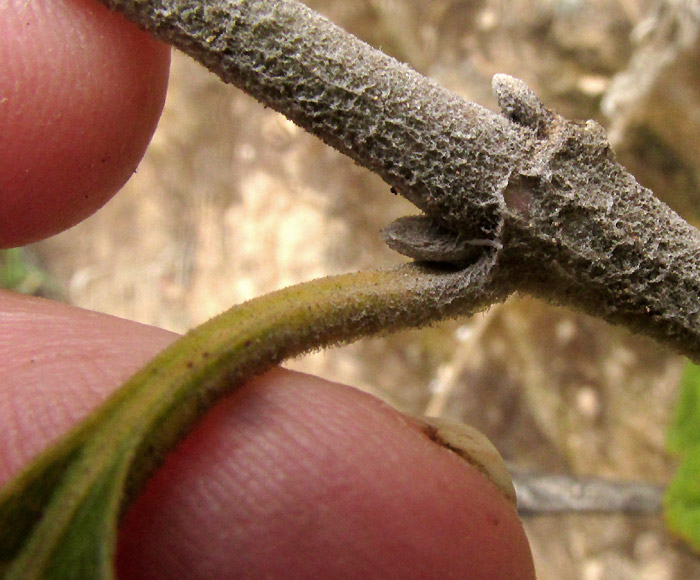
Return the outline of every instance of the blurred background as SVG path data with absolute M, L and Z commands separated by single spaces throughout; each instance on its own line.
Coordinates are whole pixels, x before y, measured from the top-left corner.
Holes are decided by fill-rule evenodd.
M 166 109 L 146 157 L 126 188 L 100 212 L 77 227 L 42 243 L 2 254 L 4 285 L 68 301 L 75 305 L 183 332 L 238 302 L 295 283 L 333 274 L 397 263 L 403 259 L 384 246 L 377 231 L 393 219 L 417 211 L 380 180 L 234 88 L 226 86 L 188 58 L 175 53 Z M 474 424 L 489 436 L 509 462 L 525 470 L 667 483 L 676 463 L 665 451 L 665 435 L 684 361 L 651 342 L 582 315 L 520 296 L 479 316 L 360 343 L 291 361 L 286 366 L 363 388 L 412 413 L 440 415 Z M 529 0 L 311 0 L 306 3 L 355 34 L 467 98 L 495 110 L 489 80 L 495 72 L 522 77 L 550 107 L 570 118 L 594 118 L 606 127 L 619 159 L 635 176 L 693 224 L 700 220 L 700 47 L 700 2 L 685 0 Z M 674 580 L 700 577 L 700 560 L 669 536 L 659 516 L 561 515 L 526 519 L 540 580 Z

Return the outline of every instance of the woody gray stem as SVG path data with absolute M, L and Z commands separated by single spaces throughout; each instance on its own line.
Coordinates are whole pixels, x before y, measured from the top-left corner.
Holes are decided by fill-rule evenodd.
M 512 472 L 514 485 L 518 499 L 518 511 L 523 518 L 547 514 L 598 513 L 657 514 L 662 512 L 664 487 L 640 481 L 614 481 L 597 478 L 586 478 L 557 474 L 537 474 L 520 472 L 515 468 Z
M 700 263 L 700 239 L 697 232 L 634 180 L 615 160 L 601 128 L 594 123 L 572 123 L 545 108 L 523 82 L 497 75 L 494 86 L 503 114 L 496 114 L 463 99 L 367 45 L 294 0 L 100 0 L 109 7 L 121 11 L 151 33 L 191 55 L 227 82 L 233 83 L 376 173 L 426 213 L 428 220 L 410 222 L 390 231 L 394 246 L 413 258 L 452 262 L 470 262 L 483 252 L 494 252 L 498 282 L 509 291 L 524 291 L 642 331 L 700 362 Z
M 363 42 L 295 0 L 102 0 L 108 7 L 119 10 L 155 35 L 195 58 L 227 83 L 232 83 L 379 175 L 434 219 L 460 231 L 468 224 L 475 237 L 489 237 L 500 221 L 500 196 L 496 194 L 505 184 L 516 155 L 526 155 L 526 132 L 501 116 L 460 97 Z

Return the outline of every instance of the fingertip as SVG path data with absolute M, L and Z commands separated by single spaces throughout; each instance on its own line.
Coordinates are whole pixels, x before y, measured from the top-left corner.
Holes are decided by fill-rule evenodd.
M 111 12 L 94 0 L 16 0 L 0 4 L 0 127 L 0 248 L 21 245 L 52 235 L 77 223 L 101 207 L 128 179 L 135 170 L 153 134 L 163 106 L 169 70 L 169 47 L 152 39 L 118 14 Z
M 533 580 L 534 571 L 529 547 L 514 507 L 494 484 L 451 452 L 431 441 L 414 423 L 367 394 L 318 379 L 283 371 L 272 372 L 218 405 L 173 453 L 126 515 L 121 531 L 118 558 L 120 577 L 127 578 L 270 578 L 397 578 L 406 579 L 449 578 Z

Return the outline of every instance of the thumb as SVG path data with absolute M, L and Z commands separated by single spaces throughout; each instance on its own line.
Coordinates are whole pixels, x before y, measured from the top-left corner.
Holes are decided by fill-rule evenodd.
M 444 579 L 499 580 L 534 579 L 534 571 L 528 544 L 513 504 L 499 488 L 478 469 L 435 441 L 420 422 L 407 418 L 375 398 L 353 389 L 298 373 L 276 369 L 218 405 L 177 448 L 126 515 L 122 530 L 118 557 L 120 578 L 263 579 Z

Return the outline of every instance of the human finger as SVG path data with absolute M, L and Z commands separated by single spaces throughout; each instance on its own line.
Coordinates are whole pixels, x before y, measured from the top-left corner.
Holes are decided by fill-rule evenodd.
M 112 12 L 93 0 L 10 0 L 0 3 L 0 187 L 0 248 L 21 245 L 58 233 L 92 214 L 116 193 L 134 172 L 152 136 L 162 109 L 167 85 L 170 47 L 154 40 L 120 15 Z

